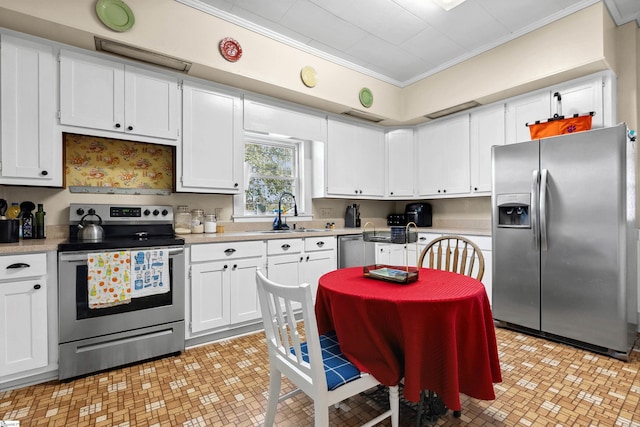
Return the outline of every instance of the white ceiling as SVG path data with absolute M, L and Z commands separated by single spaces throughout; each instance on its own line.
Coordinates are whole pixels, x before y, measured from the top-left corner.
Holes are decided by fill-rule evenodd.
M 435 5 L 432 0 L 175 0 L 309 52 L 401 87 L 405 86 L 595 3 L 600 0 L 469 0 L 447 12 Z M 617 25 L 636 20 L 640 25 L 640 0 L 603 0 Z

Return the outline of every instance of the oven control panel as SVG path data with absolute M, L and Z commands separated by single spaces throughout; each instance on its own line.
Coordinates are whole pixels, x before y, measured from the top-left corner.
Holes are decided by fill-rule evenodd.
M 103 224 L 134 223 L 156 223 L 160 224 L 165 223 L 173 223 L 173 207 L 168 205 L 138 205 L 94 204 L 71 204 L 69 215 L 70 224 L 78 224 L 84 218 L 91 221 L 97 220 L 96 216 L 100 218 Z

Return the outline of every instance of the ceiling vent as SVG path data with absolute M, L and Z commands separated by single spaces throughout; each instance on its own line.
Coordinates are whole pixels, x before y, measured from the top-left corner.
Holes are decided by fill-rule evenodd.
M 188 72 L 192 64 L 188 62 L 175 58 L 145 50 L 101 38 L 95 37 L 95 45 L 97 51 L 106 52 L 136 60 L 168 68 L 182 72 Z
M 366 120 L 371 122 L 378 123 L 384 120 L 385 119 L 363 111 L 353 109 L 342 113 L 343 115 L 347 115 L 353 117 Z
M 454 106 L 432 113 L 424 116 L 430 119 L 435 119 L 449 115 L 455 113 L 469 109 L 481 105 L 481 104 L 476 101 L 471 101 Z

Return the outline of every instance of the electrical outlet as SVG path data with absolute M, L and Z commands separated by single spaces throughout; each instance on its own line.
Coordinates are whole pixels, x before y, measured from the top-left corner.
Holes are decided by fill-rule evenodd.
M 332 209 L 330 208 L 321 208 L 320 210 L 320 214 L 322 218 L 331 218 L 332 216 Z

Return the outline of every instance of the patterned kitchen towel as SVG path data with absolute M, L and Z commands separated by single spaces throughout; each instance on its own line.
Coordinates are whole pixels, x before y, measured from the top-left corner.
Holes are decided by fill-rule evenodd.
M 135 298 L 164 293 L 169 292 L 170 288 L 169 261 L 168 253 L 166 249 L 153 249 L 151 250 L 133 250 L 131 259 L 132 261 L 131 272 L 133 285 L 132 288 L 132 297 Z
M 88 304 L 90 309 L 95 309 L 130 303 L 131 299 L 130 266 L 130 251 L 115 251 L 111 252 L 90 253 L 87 257 L 88 275 L 87 274 L 88 294 Z

